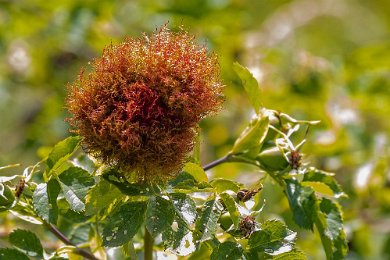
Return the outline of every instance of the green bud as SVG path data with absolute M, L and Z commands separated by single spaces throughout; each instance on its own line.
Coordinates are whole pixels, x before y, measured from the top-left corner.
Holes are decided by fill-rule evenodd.
M 4 183 L 0 183 L 0 212 L 3 211 L 7 210 L 13 203 L 15 199 L 15 197 L 13 192 L 8 186 L 3 184 Z
M 246 157 L 253 158 L 257 155 L 260 150 L 268 131 L 269 121 L 268 116 L 264 116 L 262 117 L 257 117 L 251 120 L 250 124 L 247 127 L 241 134 L 236 141 L 231 152 L 233 154 L 245 154 Z
M 231 218 L 229 213 L 227 212 L 225 213 L 220 217 L 218 221 L 222 229 L 223 228 L 224 230 L 228 230 L 233 224 L 232 218 Z
M 284 156 L 281 150 L 277 147 L 273 147 L 263 150 L 256 158 L 256 159 L 261 165 L 264 170 L 269 171 L 280 171 L 286 169 L 289 165 L 289 163 Z

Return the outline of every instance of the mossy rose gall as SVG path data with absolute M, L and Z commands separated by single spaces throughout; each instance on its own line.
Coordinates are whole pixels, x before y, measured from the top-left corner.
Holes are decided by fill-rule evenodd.
M 86 151 L 106 164 L 119 167 L 124 173 L 133 173 L 138 181 L 165 181 L 175 176 L 180 170 L 187 155 L 192 149 L 196 126 L 202 118 L 219 110 L 222 101 L 222 84 L 219 78 L 219 67 L 216 56 L 208 53 L 206 48 L 195 43 L 193 36 L 183 30 L 173 33 L 165 26 L 150 36 L 145 35 L 141 38 L 127 38 L 123 43 L 108 46 L 103 52 L 102 57 L 91 62 L 92 69 L 89 73 L 81 72 L 77 80 L 69 86 L 69 93 L 67 99 L 67 107 L 72 116 L 68 120 L 72 127 L 72 132 L 83 137 L 83 146 Z

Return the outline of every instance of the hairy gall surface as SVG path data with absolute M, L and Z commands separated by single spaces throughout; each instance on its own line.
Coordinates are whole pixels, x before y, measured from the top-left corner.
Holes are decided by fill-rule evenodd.
M 180 170 L 187 155 L 192 149 L 196 126 L 202 118 L 217 111 L 222 103 L 222 84 L 219 78 L 219 67 L 216 56 L 208 54 L 207 49 L 195 43 L 194 37 L 182 30 L 176 33 L 171 32 L 167 27 L 163 27 L 149 37 L 145 35 L 141 38 L 128 38 L 121 44 L 108 46 L 103 52 L 102 57 L 91 62 L 92 68 L 90 73 L 81 72 L 78 79 L 70 85 L 67 100 L 67 107 L 72 116 L 69 120 L 74 133 L 83 137 L 83 146 L 86 151 L 106 164 L 119 167 L 125 173 L 134 173 L 138 181 L 165 181 L 176 175 Z

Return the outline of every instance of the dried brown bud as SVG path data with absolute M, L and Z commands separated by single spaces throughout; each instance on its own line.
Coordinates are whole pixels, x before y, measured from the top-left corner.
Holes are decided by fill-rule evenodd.
M 291 168 L 295 170 L 298 170 L 301 165 L 302 157 L 299 151 L 292 150 L 290 155 L 289 158 L 289 163 Z
M 248 238 L 256 229 L 256 222 L 254 217 L 250 216 L 246 216 L 242 218 L 239 225 L 239 229 L 243 237 Z

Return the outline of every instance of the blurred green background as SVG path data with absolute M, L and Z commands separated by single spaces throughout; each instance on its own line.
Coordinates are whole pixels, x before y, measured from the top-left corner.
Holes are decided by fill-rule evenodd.
M 389 147 L 390 127 L 390 54 L 390 1 L 386 0 L 296 0 L 208 0 L 96 1 L 0 0 L 0 166 L 19 162 L 25 167 L 37 161 L 55 143 L 69 135 L 64 104 L 67 83 L 73 81 L 82 67 L 87 67 L 89 60 L 100 55 L 104 46 L 121 41 L 127 35 L 139 37 L 142 32 L 150 33 L 166 22 L 174 29 L 181 25 L 196 35 L 200 43 L 206 43 L 219 57 L 225 89 L 226 101 L 223 111 L 218 115 L 202 122 L 201 162 L 206 163 L 224 155 L 230 148 L 251 117 L 250 105 L 239 80 L 232 70 L 232 62 L 237 61 L 248 67 L 259 81 L 263 92 L 262 101 L 265 107 L 280 110 L 300 119 L 321 120 L 320 125 L 310 129 L 308 141 L 303 150 L 307 162 L 328 171 L 334 172 L 350 197 L 342 201 L 345 213 L 346 227 L 350 250 L 348 259 L 390 259 L 390 151 Z M 294 226 L 288 211 L 288 204 L 281 193 L 275 192 L 276 187 L 271 182 L 266 184 L 262 195 L 266 202 L 263 219 L 282 216 L 292 229 L 298 231 L 299 248 L 308 253 L 309 259 L 321 259 L 323 255 L 319 238 Z M 218 166 L 213 172 L 214 176 L 222 176 L 250 184 L 261 176 L 255 169 L 233 164 Z M 21 172 L 21 166 L 13 171 Z

